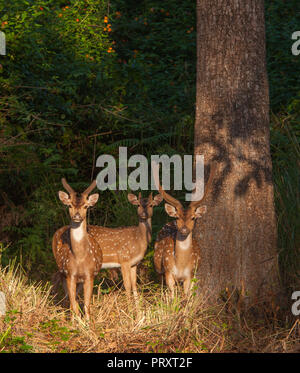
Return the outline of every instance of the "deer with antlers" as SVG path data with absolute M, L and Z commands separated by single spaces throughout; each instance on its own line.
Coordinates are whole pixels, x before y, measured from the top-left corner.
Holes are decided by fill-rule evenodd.
M 166 224 L 158 234 L 155 244 L 154 259 L 154 263 L 156 270 L 159 274 L 165 274 L 166 283 L 171 292 L 174 297 L 174 283 L 183 281 L 184 293 L 188 294 L 190 290 L 192 276 L 196 269 L 201 258 L 200 253 L 200 249 L 196 241 L 193 240 L 192 233 L 196 219 L 201 217 L 207 210 L 206 206 L 200 206 L 207 195 L 212 183 L 215 167 L 210 173 L 209 180 L 205 189 L 205 193 L 201 200 L 190 202 L 188 208 L 184 209 L 181 203 L 176 199 L 164 191 L 159 181 L 159 177 L 155 180 L 160 193 L 166 202 L 165 205 L 165 210 L 170 217 L 176 218 L 176 220 Z
M 152 236 L 152 226 L 151 221 L 153 213 L 153 207 L 158 205 L 162 201 L 162 197 L 159 193 L 153 198 L 151 193 L 148 198 L 142 198 L 140 192 L 138 197 L 130 192 L 128 199 L 130 203 L 138 207 L 137 210 L 139 222 L 138 226 L 133 226 L 113 228 L 109 228 L 97 226 L 89 226 L 89 232 L 101 246 L 103 258 L 102 268 L 121 268 L 122 277 L 127 296 L 130 297 L 132 291 L 134 296 L 137 297 L 137 285 L 136 287 L 137 277 L 136 272 L 138 263 L 143 259 Z
M 96 186 L 96 180 L 82 193 L 78 195 L 67 182 L 63 177 L 62 184 L 69 194 L 59 190 L 59 198 L 63 204 L 68 206 L 71 220 L 70 225 L 61 228 L 57 230 L 53 237 L 52 244 L 53 253 L 63 281 L 66 281 L 70 304 L 73 315 L 79 316 L 79 311 L 78 304 L 76 300 L 76 289 L 78 283 L 83 283 L 84 297 L 84 309 L 86 320 L 90 321 L 90 303 L 92 295 L 94 281 L 94 277 L 100 271 L 102 263 L 102 252 L 98 243 L 87 230 L 87 209 L 95 205 L 98 200 L 99 194 L 95 194 L 89 195 Z

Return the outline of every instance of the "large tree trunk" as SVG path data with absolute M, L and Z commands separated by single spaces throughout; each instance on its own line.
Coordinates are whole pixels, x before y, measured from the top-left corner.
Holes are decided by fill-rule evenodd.
M 206 204 L 208 208 L 205 216 L 197 222 L 194 235 L 201 246 L 202 258 L 199 274 L 200 285 L 203 290 L 208 290 L 213 299 L 228 287 L 229 291 L 236 289 L 244 293 L 253 301 L 275 294 L 278 288 L 278 279 L 276 245 L 277 238 L 273 196 L 272 171 L 269 144 L 269 101 L 266 65 L 264 15 L 264 0 L 197 0 L 197 86 L 195 132 L 195 153 L 204 155 L 206 165 L 215 160 L 217 164 L 215 183 Z

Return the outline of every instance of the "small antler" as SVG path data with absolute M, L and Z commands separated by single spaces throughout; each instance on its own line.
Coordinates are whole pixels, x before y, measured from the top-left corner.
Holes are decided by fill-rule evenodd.
M 200 203 L 202 203 L 207 196 L 208 193 L 211 187 L 212 183 L 216 170 L 216 164 L 214 161 L 211 166 L 210 172 L 209 179 L 205 187 L 204 195 L 203 196 L 200 200 L 196 201 L 191 201 L 189 207 L 192 208 L 197 208 Z
M 71 195 L 76 194 L 72 187 L 68 184 L 65 178 L 62 178 L 61 181 L 64 187 Z
M 97 183 L 96 185 L 96 180 L 94 180 L 91 184 L 82 194 L 87 195 L 92 192 L 92 190 L 96 187 Z
M 178 209 L 182 209 L 183 208 L 181 203 L 175 198 L 170 195 L 166 192 L 165 192 L 160 183 L 159 178 L 159 173 L 157 179 L 155 176 L 156 186 L 158 186 L 159 192 L 167 203 L 171 204 L 174 207 Z

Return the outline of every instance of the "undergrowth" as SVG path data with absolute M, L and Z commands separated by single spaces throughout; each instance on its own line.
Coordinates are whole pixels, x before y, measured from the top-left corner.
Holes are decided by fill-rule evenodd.
M 190 352 L 200 353 L 209 352 L 299 352 L 300 332 L 300 323 L 296 318 L 284 323 L 275 316 L 271 319 L 257 318 L 245 313 L 239 313 L 227 303 L 213 307 L 207 305 L 205 293 L 200 295 L 195 293 L 188 298 L 184 298 L 179 288 L 173 300 L 165 288 L 160 285 L 141 282 L 139 288 L 139 305 L 129 302 L 124 291 L 116 288 L 107 293 L 102 291 L 100 286 L 95 286 L 91 311 L 93 321 L 88 326 L 82 319 L 72 323 L 67 309 L 54 302 L 49 284 L 33 283 L 29 282 L 20 266 L 12 264 L 0 271 L 0 290 L 5 291 L 7 299 L 7 311 L 5 316 L 0 317 L 0 352 L 57 352 L 61 353 L 72 352 L 104 352 L 108 353 L 127 352 L 181 353 Z

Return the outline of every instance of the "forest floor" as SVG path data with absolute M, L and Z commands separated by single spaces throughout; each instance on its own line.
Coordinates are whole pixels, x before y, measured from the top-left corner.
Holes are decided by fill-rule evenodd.
M 71 321 L 68 309 L 54 302 L 49 283 L 31 283 L 19 267 L 13 266 L 0 270 L 0 288 L 6 295 L 7 311 L 5 316 L 0 317 L 0 352 L 61 352 L 142 353 L 149 352 L 162 353 L 166 352 L 173 353 L 236 352 L 300 352 L 300 320 L 295 318 L 289 322 L 275 315 L 257 319 L 249 315 L 245 315 L 227 303 L 216 307 L 207 307 L 205 298 L 192 293 L 188 299 L 179 294 L 173 300 L 164 286 L 152 283 L 140 284 L 138 305 L 128 301 L 122 288 L 117 287 L 105 294 L 100 286 L 95 286 L 91 310 L 92 322 L 88 326 L 83 320 Z

